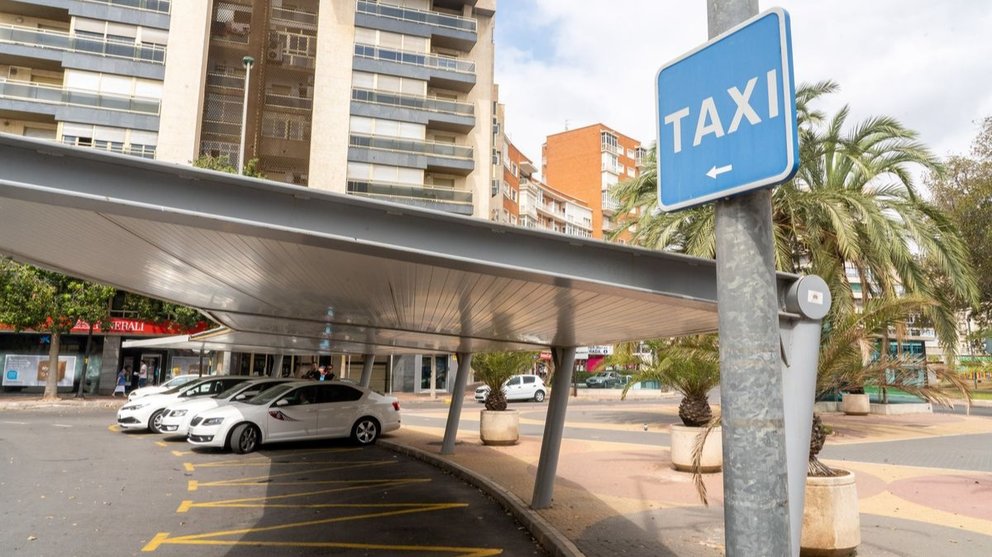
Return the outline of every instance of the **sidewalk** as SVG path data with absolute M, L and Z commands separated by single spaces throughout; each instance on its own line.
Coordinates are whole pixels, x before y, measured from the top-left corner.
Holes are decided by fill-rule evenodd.
M 417 454 L 466 477 L 505 503 L 555 555 L 615 556 L 712 556 L 723 555 L 722 474 L 706 475 L 704 482 L 710 496 L 710 508 L 701 505 L 689 475 L 671 470 L 667 446 L 567 439 L 562 443 L 553 507 L 535 512 L 528 508 L 542 440 L 535 436 L 522 436 L 519 444 L 509 447 L 487 447 L 480 444 L 477 434 L 461 429 L 454 456 L 439 456 L 443 427 L 405 427 L 381 442 Z M 837 445 L 846 451 L 844 460 L 824 460 L 830 465 L 856 472 L 861 514 L 862 541 L 858 556 L 992 555 L 992 418 L 937 414 L 856 418 L 835 414 L 823 415 L 825 423 L 835 429 L 826 447 Z M 909 466 L 888 458 L 887 449 L 901 443 L 918 443 L 924 453 L 929 443 L 941 443 L 944 460 L 955 462 L 953 451 L 974 455 L 965 468 Z M 675 422 L 674 407 L 634 403 L 619 412 L 662 412 L 665 424 Z M 569 427 L 594 427 L 608 431 L 638 431 L 641 423 L 626 425 L 582 424 L 569 421 Z M 446 416 L 446 408 L 421 407 L 417 415 Z M 535 423 L 533 412 L 526 412 L 521 418 Z

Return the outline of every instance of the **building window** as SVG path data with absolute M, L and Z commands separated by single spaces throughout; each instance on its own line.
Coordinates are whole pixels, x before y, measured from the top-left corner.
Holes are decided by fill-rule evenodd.
M 617 154 L 622 152 L 619 146 L 617 136 L 609 132 L 603 131 L 601 134 L 601 145 L 602 151 Z

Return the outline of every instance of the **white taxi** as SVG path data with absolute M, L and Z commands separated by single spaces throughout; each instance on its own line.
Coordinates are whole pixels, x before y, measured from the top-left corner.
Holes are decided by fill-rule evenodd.
M 128 402 L 119 409 L 117 415 L 117 424 L 122 430 L 147 429 L 153 432 L 158 432 L 165 409 L 178 401 L 218 394 L 234 385 L 249 380 L 247 376 L 214 376 L 188 383 L 161 393 L 147 396 Z
M 361 386 L 339 381 L 311 382 L 294 382 L 269 389 L 246 402 L 236 402 L 200 413 L 191 422 L 187 439 L 193 445 L 228 449 L 240 454 L 255 451 L 262 443 L 351 437 L 357 444 L 364 445 L 374 443 L 381 434 L 400 428 L 400 408 L 397 399 L 381 395 Z
M 272 378 L 262 378 L 239 383 L 222 392 L 212 396 L 190 398 L 168 406 L 163 413 L 159 432 L 168 435 L 186 436 L 192 419 L 201 412 L 234 402 L 244 402 L 270 388 L 292 381 L 292 379 Z

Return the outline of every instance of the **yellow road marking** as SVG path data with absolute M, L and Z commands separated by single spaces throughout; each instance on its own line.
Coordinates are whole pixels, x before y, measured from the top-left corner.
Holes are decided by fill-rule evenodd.
M 239 546 L 268 547 L 324 548 L 386 551 L 394 554 L 398 552 L 440 552 L 456 554 L 456 557 L 489 557 L 503 554 L 503 549 L 448 546 L 425 546 L 403 545 L 368 544 L 337 542 L 287 542 L 265 541 L 221 540 L 196 540 L 185 537 L 168 538 L 168 534 L 160 533 L 141 550 L 145 552 L 155 551 L 162 543 L 189 545 Z
M 194 453 L 191 451 L 184 451 L 172 450 L 171 452 L 174 456 L 179 457 L 189 455 Z
M 270 457 L 263 455 L 256 455 L 251 457 L 235 458 L 198 465 L 202 467 L 219 467 L 274 464 L 318 464 L 322 462 L 316 461 L 305 460 L 301 462 L 279 462 L 280 457 Z M 333 449 L 324 449 L 292 453 L 285 456 L 293 458 L 312 455 L 360 451 L 362 448 L 337 448 Z
M 330 481 L 326 483 L 346 484 L 344 486 L 330 489 L 316 490 L 279 495 L 214 501 L 199 503 L 195 503 L 191 501 L 183 501 L 176 513 L 185 512 L 194 507 L 203 508 L 236 507 L 274 507 L 279 505 L 273 505 L 268 502 L 279 500 L 365 489 L 388 487 L 395 487 L 413 484 L 430 482 L 430 479 L 412 478 L 408 479 L 370 480 L 348 480 Z M 303 508 L 312 507 L 320 507 L 326 505 L 311 505 L 302 504 L 286 506 Z
M 183 463 L 184 468 L 186 472 L 191 472 L 191 473 L 195 471 L 195 467 L 192 463 L 186 462 L 187 463 Z
M 193 491 L 197 491 L 199 483 L 195 480 L 191 480 L 189 481 L 188 482 L 188 491 L 192 492 Z
M 120 432 L 121 428 L 116 424 L 110 424 L 107 429 L 112 432 Z
M 322 472 L 364 467 L 367 466 L 377 466 L 397 463 L 397 461 L 390 460 L 388 461 L 355 461 L 334 466 L 330 466 L 318 468 L 307 469 L 277 474 L 269 474 L 251 477 L 230 479 L 226 480 L 218 480 L 210 482 L 199 482 L 199 487 L 211 487 L 231 485 L 241 485 L 268 484 L 270 479 L 277 478 L 305 475 L 311 475 Z
M 161 441 L 156 441 L 155 444 L 162 447 L 167 447 L 170 445 L 165 442 Z

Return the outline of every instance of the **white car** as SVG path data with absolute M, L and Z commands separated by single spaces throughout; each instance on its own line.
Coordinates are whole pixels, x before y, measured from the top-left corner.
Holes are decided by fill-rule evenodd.
M 163 414 L 159 431 L 164 434 L 186 436 L 192 419 L 201 412 L 225 405 L 231 402 L 244 402 L 270 388 L 292 381 L 292 379 L 272 378 L 264 378 L 239 383 L 222 392 L 212 396 L 190 398 L 168 406 Z
M 545 400 L 547 392 L 547 388 L 543 381 L 538 375 L 515 375 L 510 377 L 507 381 L 503 383 L 502 389 L 508 401 L 516 400 L 520 401 L 533 400 L 537 402 L 541 402 Z M 482 385 L 475 390 L 475 398 L 478 402 L 483 403 L 491 390 L 487 385 Z
M 398 399 L 381 395 L 363 387 L 338 381 L 322 382 L 294 382 L 269 389 L 246 402 L 236 402 L 200 413 L 192 420 L 187 440 L 194 445 L 229 449 L 240 454 L 252 452 L 262 444 L 274 442 L 351 437 L 359 445 L 373 444 L 380 434 L 400 428 L 400 410 Z
M 157 394 L 201 378 L 201 376 L 194 374 L 179 375 L 157 386 L 148 386 L 135 389 L 129 393 L 128 398 L 129 401 L 153 394 Z
M 122 430 L 141 429 L 147 429 L 153 432 L 158 432 L 164 412 L 167 407 L 179 401 L 218 394 L 234 385 L 249 380 L 247 376 L 213 376 L 198 381 L 190 382 L 161 393 L 147 396 L 128 402 L 119 409 L 117 415 L 117 424 Z

